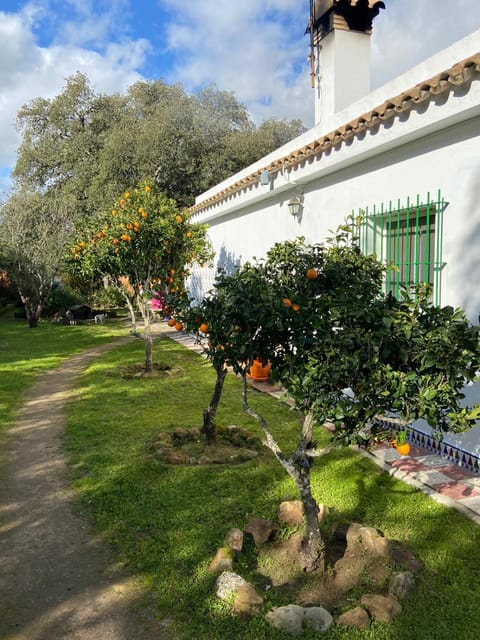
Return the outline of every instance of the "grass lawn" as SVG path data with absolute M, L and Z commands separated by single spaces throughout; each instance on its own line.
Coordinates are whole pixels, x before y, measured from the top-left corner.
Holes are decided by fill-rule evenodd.
M 0 440 L 4 431 L 12 422 L 25 390 L 31 385 L 38 374 L 58 366 L 63 359 L 88 347 L 110 341 L 115 337 L 128 334 L 127 326 L 118 321 L 95 326 L 86 324 L 66 327 L 42 321 L 37 328 L 31 330 L 25 320 L 13 320 L 3 315 L 0 319 Z
M 99 532 L 111 543 L 119 560 L 151 590 L 159 616 L 174 619 L 175 637 L 184 640 L 266 640 L 289 637 L 267 626 L 262 615 L 251 620 L 232 615 L 230 607 L 214 597 L 216 576 L 209 575 L 208 564 L 231 527 L 243 528 L 251 516 L 274 518 L 279 501 L 298 497 L 291 482 L 267 449 L 256 459 L 241 465 L 189 466 L 169 466 L 160 461 L 149 459 L 146 453 L 159 432 L 200 425 L 202 410 L 208 402 L 214 380 L 212 369 L 200 357 L 164 337 L 155 344 L 155 359 L 174 364 L 177 373 L 162 378 L 125 380 L 118 373 L 119 366 L 142 361 L 142 344 L 132 343 L 102 356 L 84 372 L 70 406 L 66 441 L 78 491 Z M 403 603 L 403 614 L 390 625 L 374 624 L 365 633 L 334 627 L 322 636 L 328 640 L 471 640 L 480 636 L 480 528 L 455 511 L 444 508 L 412 488 L 379 471 L 374 464 L 351 451 L 335 451 L 315 466 L 312 476 L 314 493 L 318 500 L 327 504 L 331 514 L 324 527 L 327 538 L 333 522 L 355 521 L 381 529 L 387 537 L 400 540 L 426 564 L 413 595 Z M 250 402 L 264 414 L 283 447 L 292 447 L 299 427 L 298 416 L 285 405 L 265 395 L 253 393 Z M 221 425 L 237 424 L 259 433 L 256 425 L 242 411 L 240 401 L 240 381 L 229 375 L 217 418 Z M 249 580 L 256 551 L 250 547 L 236 568 Z M 264 613 L 273 606 L 288 603 L 283 595 L 271 590 L 264 593 Z M 66 352 L 44 356 L 50 364 Z M 306 639 L 320 636 L 304 633 Z

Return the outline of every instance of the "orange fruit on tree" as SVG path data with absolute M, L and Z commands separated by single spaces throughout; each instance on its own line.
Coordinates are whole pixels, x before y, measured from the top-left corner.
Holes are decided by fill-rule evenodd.
M 174 327 L 176 323 L 175 319 L 171 318 L 170 318 L 167 323 L 169 327 Z
M 133 224 L 129 222 L 129 223 L 126 224 L 126 228 L 129 230 L 132 230 L 133 228 Z
M 208 329 L 209 329 L 208 325 L 205 323 L 201 323 L 199 327 L 199 331 L 203 333 L 208 333 Z
M 290 299 L 288 298 L 283 298 L 282 301 L 283 305 L 287 307 L 291 307 L 292 305 L 292 303 Z
M 306 275 L 307 279 L 312 280 L 314 280 L 318 278 L 318 273 L 317 269 L 313 268 L 311 268 L 307 270 Z
M 178 332 L 179 331 L 183 330 L 183 324 L 179 321 L 175 323 L 175 328 Z
M 146 219 L 148 217 L 148 213 L 146 211 L 142 210 L 141 214 L 140 214 L 142 218 Z
M 111 213 L 113 215 L 111 216 L 116 216 L 118 213 L 119 212 L 115 209 L 113 209 Z
M 115 245 L 118 244 L 119 241 L 118 238 L 113 238 L 112 243 L 113 244 Z
M 192 231 L 187 231 L 186 233 L 186 237 L 189 238 L 191 238 L 193 235 Z
M 294 312 L 298 312 L 300 309 L 299 305 L 297 304 L 292 304 L 291 307 Z
M 183 217 L 180 215 L 178 213 L 175 217 L 175 221 L 180 224 L 183 222 Z
M 146 185 L 145 188 L 144 187 L 146 193 L 150 193 L 151 191 L 151 187 L 148 185 Z

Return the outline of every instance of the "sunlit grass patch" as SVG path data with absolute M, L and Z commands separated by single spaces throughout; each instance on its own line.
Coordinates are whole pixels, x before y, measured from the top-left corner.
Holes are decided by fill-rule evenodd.
M 81 378 L 80 392 L 70 406 L 67 444 L 76 479 L 75 485 L 101 533 L 113 546 L 118 557 L 151 589 L 160 615 L 175 619 L 178 639 L 274 639 L 288 637 L 268 627 L 263 616 L 251 620 L 233 615 L 229 607 L 215 598 L 215 577 L 208 572 L 208 564 L 231 527 L 244 528 L 251 516 L 275 518 L 279 501 L 297 497 L 295 487 L 267 449 L 257 459 L 239 465 L 171 466 L 148 456 L 148 446 L 159 432 L 173 432 L 176 427 L 199 427 L 213 389 L 214 375 L 208 363 L 176 343 L 163 338 L 155 345 L 156 357 L 181 369 L 181 375 L 154 379 L 128 380 L 107 375 L 110 369 L 142 361 L 141 345 L 135 342 L 102 356 Z M 480 601 L 480 528 L 457 513 L 440 506 L 414 489 L 379 471 L 370 461 L 349 450 L 335 451 L 313 467 L 312 480 L 315 497 L 329 506 L 330 514 L 322 528 L 328 540 L 334 524 L 356 521 L 381 529 L 387 537 L 404 541 L 425 564 L 415 595 L 403 603 L 404 613 L 391 625 L 372 624 L 366 633 L 332 627 L 325 639 L 421 640 L 468 640 L 480 633 L 480 621 L 475 613 Z M 287 452 L 295 445 L 300 423 L 298 414 L 265 394 L 252 393 L 251 402 L 263 415 Z M 229 375 L 216 420 L 223 426 L 235 424 L 261 435 L 257 425 L 241 410 L 240 381 Z M 255 551 L 252 547 L 236 567 L 247 579 L 254 578 Z M 285 602 L 272 590 L 262 592 L 266 609 Z M 306 633 L 305 638 L 319 637 Z

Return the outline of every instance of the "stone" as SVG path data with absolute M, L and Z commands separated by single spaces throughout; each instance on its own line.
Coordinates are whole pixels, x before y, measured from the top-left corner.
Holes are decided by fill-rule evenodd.
M 368 629 L 369 625 L 369 617 L 367 612 L 361 607 L 356 607 L 349 610 L 339 616 L 337 623 L 338 625 L 352 627 L 362 630 Z
M 229 547 L 223 547 L 218 549 L 215 556 L 211 562 L 209 566 L 209 572 L 214 573 L 228 571 L 232 571 L 233 561 L 233 550 Z
M 415 586 L 415 577 L 411 572 L 407 571 L 408 572 L 399 572 L 393 573 L 390 579 L 388 590 L 389 595 L 396 597 L 398 600 L 402 600 L 414 590 Z
M 361 544 L 370 555 L 387 557 L 389 553 L 389 545 L 387 540 L 380 531 L 372 527 L 361 527 L 359 530 Z
M 334 570 L 333 586 L 341 593 L 345 593 L 357 586 L 362 579 L 369 560 L 365 554 L 348 552 L 335 563 Z
M 306 627 L 318 632 L 325 633 L 330 628 L 333 623 L 333 618 L 329 612 L 322 607 L 308 607 L 304 609 L 304 619 Z
M 351 523 L 348 528 L 345 535 L 346 540 L 348 549 L 353 549 L 360 543 L 361 539 L 360 530 L 362 529 L 362 525 L 358 523 Z
M 173 465 L 177 465 L 186 464 L 188 460 L 186 456 L 179 453 L 175 451 L 167 449 L 165 452 L 165 461 L 169 464 Z
M 397 599 L 393 596 L 384 596 L 376 594 L 364 594 L 361 599 L 361 603 L 368 611 L 372 617 L 380 622 L 389 623 L 402 612 L 402 608 Z
M 280 503 L 278 510 L 278 517 L 280 521 L 290 525 L 295 525 L 302 524 L 304 520 L 304 514 L 303 505 L 300 500 L 293 500 L 291 501 L 285 501 Z
M 173 448 L 173 444 L 170 439 L 167 441 L 161 440 L 157 440 L 154 444 L 154 448 L 158 450 L 170 448 Z
M 408 549 L 404 547 L 397 541 L 390 541 L 389 550 L 389 557 L 396 563 L 413 572 L 420 572 L 423 568 L 423 563 L 415 557 L 415 555 Z
M 238 588 L 246 583 L 245 579 L 236 573 L 225 571 L 217 578 L 216 585 L 217 589 L 216 594 L 219 599 L 227 600 L 234 595 Z
M 243 533 L 240 529 L 236 528 L 232 528 L 227 534 L 225 541 L 225 545 L 230 547 L 234 551 L 238 553 L 242 552 L 243 544 Z
M 266 620 L 275 628 L 297 636 L 302 634 L 304 616 L 305 614 L 304 608 L 297 605 L 290 604 L 290 605 L 274 608 L 266 616 Z
M 275 524 L 268 520 L 257 518 L 252 518 L 245 529 L 245 533 L 252 535 L 256 546 L 259 547 L 261 546 L 273 538 L 277 530 L 277 528 Z
M 257 615 L 263 603 L 263 599 L 256 591 L 253 586 L 247 583 L 241 585 L 237 588 L 233 608 L 235 612 L 247 615 Z
M 172 437 L 170 433 L 162 432 L 161 432 L 156 435 L 157 439 L 155 443 L 156 445 L 161 443 L 167 445 L 172 445 Z
M 194 441 L 200 441 L 201 437 L 201 433 L 200 429 L 196 427 L 191 427 L 193 428 L 188 429 L 189 438 Z
M 183 427 L 179 427 L 174 430 L 172 437 L 175 441 L 180 442 L 184 442 L 190 439 L 190 435 L 187 429 L 181 428 Z

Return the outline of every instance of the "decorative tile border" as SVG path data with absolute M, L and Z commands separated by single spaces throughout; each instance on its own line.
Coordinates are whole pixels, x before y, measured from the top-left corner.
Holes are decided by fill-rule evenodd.
M 427 450 L 447 460 L 476 474 L 480 474 L 480 457 L 458 446 L 437 438 L 432 434 L 428 434 L 413 426 L 404 424 L 391 418 L 384 418 L 379 423 L 387 429 L 395 429 L 398 431 L 405 431 L 407 441 L 411 444 Z

